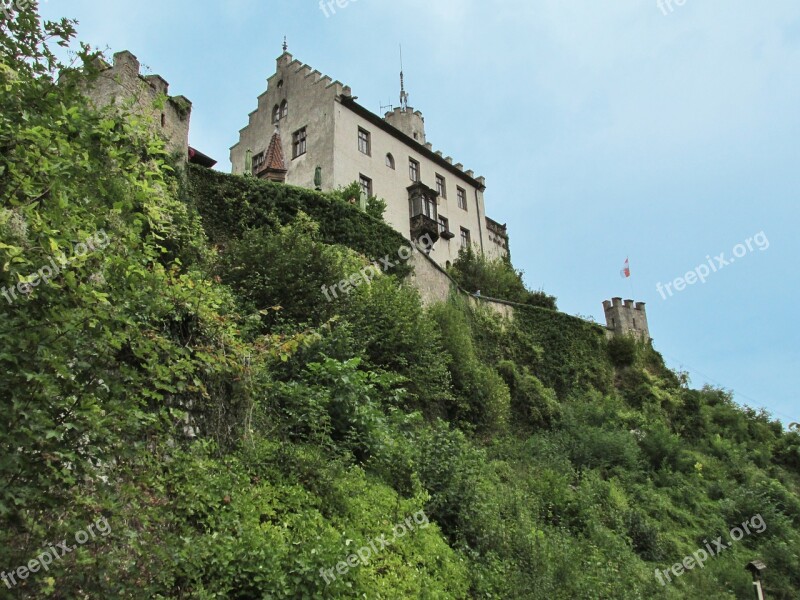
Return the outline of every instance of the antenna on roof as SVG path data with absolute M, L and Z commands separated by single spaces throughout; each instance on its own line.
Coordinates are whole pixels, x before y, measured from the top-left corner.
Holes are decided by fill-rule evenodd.
M 404 87 L 404 75 L 403 71 L 402 50 L 402 45 L 400 45 L 400 64 L 401 68 L 400 75 L 401 90 L 400 95 L 400 106 L 403 111 L 406 111 L 408 107 L 408 100 L 409 96 Z

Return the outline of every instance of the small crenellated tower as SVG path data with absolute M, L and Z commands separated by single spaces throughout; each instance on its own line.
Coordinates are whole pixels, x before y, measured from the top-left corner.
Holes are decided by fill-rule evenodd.
M 391 125 L 419 143 L 426 144 L 426 139 L 424 123 L 424 118 L 421 112 L 410 107 L 405 109 L 398 107 L 384 115 L 384 120 Z
M 615 297 L 611 301 L 605 300 L 603 304 L 609 336 L 632 335 L 642 341 L 647 342 L 651 341 L 644 301 L 636 303 L 632 300 L 623 300 L 619 297 Z

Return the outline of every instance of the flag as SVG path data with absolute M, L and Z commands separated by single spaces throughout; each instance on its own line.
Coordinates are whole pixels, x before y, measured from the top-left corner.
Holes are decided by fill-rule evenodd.
M 621 277 L 626 278 L 630 278 L 631 274 L 630 266 L 628 257 L 624 263 L 624 267 L 620 272 Z

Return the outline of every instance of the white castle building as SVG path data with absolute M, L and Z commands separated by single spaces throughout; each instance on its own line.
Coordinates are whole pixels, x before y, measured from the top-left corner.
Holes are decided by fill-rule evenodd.
M 386 221 L 411 241 L 426 234 L 437 240 L 429 256 L 441 266 L 446 266 L 457 258 L 460 249 L 467 244 L 491 258 L 509 255 L 507 227 L 487 218 L 484 204 L 485 180 L 433 147 L 426 139 L 423 114 L 406 105 L 408 97 L 401 85 L 401 106 L 380 117 L 357 103 L 349 88 L 293 58 L 284 45 L 284 52 L 277 60 L 277 71 L 269 77 L 267 90 L 259 96 L 257 109 L 250 114 L 248 126 L 240 130 L 239 142 L 230 149 L 233 174 L 249 173 L 254 176 L 299 186 L 329 191 L 345 187 L 358 180 L 366 195 L 382 198 L 387 202 Z

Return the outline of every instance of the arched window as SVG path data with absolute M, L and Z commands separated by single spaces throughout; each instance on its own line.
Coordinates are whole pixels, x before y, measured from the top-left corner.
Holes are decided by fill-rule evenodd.
M 280 89 L 283 87 L 284 81 L 282 80 L 280 80 L 277 85 L 277 88 Z
M 386 166 L 394 170 L 395 168 L 395 160 L 392 154 L 388 153 L 386 156 Z
M 272 123 L 274 124 L 276 123 L 280 120 L 281 116 L 280 111 L 280 107 L 276 104 L 273 109 L 272 114 Z
M 280 113 L 280 117 L 281 119 L 285 118 L 288 114 L 288 103 L 285 99 L 281 104 Z

